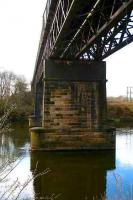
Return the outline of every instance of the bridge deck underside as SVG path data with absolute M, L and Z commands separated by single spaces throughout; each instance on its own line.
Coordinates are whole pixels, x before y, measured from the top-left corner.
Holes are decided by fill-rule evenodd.
M 46 42 L 46 46 L 44 53 L 46 57 L 61 58 L 66 59 L 81 58 L 87 58 L 91 60 L 102 59 L 106 57 L 112 53 L 133 40 L 133 12 L 132 14 L 133 6 L 133 1 L 131 0 L 124 1 L 118 0 L 96 0 L 98 1 L 90 0 L 88 3 L 88 0 L 81 1 L 77 0 L 71 1 L 67 0 L 60 0 L 58 4 L 48 36 Z
M 56 5 L 53 6 L 53 1 L 55 4 L 55 0 L 51 1 L 51 6 L 49 6 L 50 11 L 49 13 L 52 19 L 50 20 L 49 16 L 46 17 L 45 27 L 43 27 L 40 44 L 35 73 L 34 75 L 39 73 L 42 74 L 43 60 L 51 58 L 54 59 L 64 59 L 62 60 L 80 59 L 93 61 L 94 60 L 102 60 L 121 48 L 133 41 L 133 0 L 86 0 L 82 1 L 80 0 L 62 0 L 56 1 Z

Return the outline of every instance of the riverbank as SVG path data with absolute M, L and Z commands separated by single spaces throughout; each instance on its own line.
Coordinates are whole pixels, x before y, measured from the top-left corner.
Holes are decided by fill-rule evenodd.
M 116 127 L 133 127 L 133 102 L 124 101 L 118 100 L 108 100 L 107 103 L 108 117 L 108 121 L 110 124 L 115 126 Z
M 111 98 L 107 99 L 107 119 L 105 123 L 109 123 L 111 126 L 120 127 L 133 127 L 133 102 L 129 102 L 125 100 L 120 100 L 116 98 L 110 99 Z M 0 117 L 4 116 L 3 115 L 8 113 L 8 120 L 13 123 L 13 122 L 28 121 L 28 117 L 33 113 L 33 109 L 34 107 L 32 94 L 30 92 L 26 92 L 26 95 L 21 96 L 21 98 L 19 98 L 19 101 L 13 101 L 10 97 L 10 101 L 5 105 L 5 100 L 0 100 Z M 11 110 L 12 105 L 15 105 L 13 109 Z
M 29 91 L 27 91 L 20 94 L 16 94 L 4 99 L 0 99 L 0 118 L 4 116 L 5 116 L 7 120 L 8 117 L 8 121 L 13 122 L 17 122 L 24 121 L 28 120 L 28 117 L 33 114 L 33 112 L 34 106 L 32 93 Z

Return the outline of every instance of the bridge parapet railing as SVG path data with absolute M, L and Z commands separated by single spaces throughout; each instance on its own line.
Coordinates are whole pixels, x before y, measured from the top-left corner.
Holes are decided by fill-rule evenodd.
M 41 37 L 40 44 L 43 38 L 44 34 L 44 33 L 46 26 L 47 21 L 49 13 L 52 0 L 47 0 L 47 1 L 43 15 L 43 21 L 41 35 Z
M 46 27 L 48 18 L 50 13 L 51 5 L 51 4 L 55 2 L 55 0 L 51 1 L 53 0 L 47 0 L 45 8 L 43 15 L 42 29 L 41 32 L 39 44 L 38 49 L 37 56 L 36 60 L 34 73 L 33 78 L 32 84 L 33 82 L 34 84 L 35 78 L 35 74 L 39 72 L 39 75 L 40 73 L 39 71 L 41 70 L 37 70 L 37 66 L 39 65 L 39 61 L 41 56 L 40 54 L 41 48 L 43 42 L 44 36 L 46 29 L 45 31 Z M 38 78 L 38 75 L 37 76 Z
M 52 0 L 47 0 L 46 6 L 43 14 L 43 22 L 45 26 L 49 13 L 50 7 Z

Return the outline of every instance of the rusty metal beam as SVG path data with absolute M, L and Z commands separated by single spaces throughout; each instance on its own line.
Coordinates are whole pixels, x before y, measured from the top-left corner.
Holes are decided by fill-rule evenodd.
M 84 45 L 82 49 L 76 54 L 75 58 L 79 58 L 86 50 L 88 48 L 97 40 L 104 35 L 119 21 L 127 12 L 127 10 L 133 10 L 133 0 L 129 0 L 129 1 L 124 3 L 123 6 L 121 6 L 118 10 L 111 18 L 107 23 L 103 25 L 97 33 L 97 34 L 92 37 L 87 43 L 88 44 Z

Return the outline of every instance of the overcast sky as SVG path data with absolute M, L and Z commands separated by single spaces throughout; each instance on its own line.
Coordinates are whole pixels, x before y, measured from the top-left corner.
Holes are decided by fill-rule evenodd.
M 32 79 L 35 62 L 38 46 L 40 35 L 42 23 L 42 17 L 45 6 L 45 0 L 0 0 L 0 68 L 2 68 L 6 70 L 11 70 L 18 74 L 24 74 L 27 79 L 30 80 Z
M 18 74 L 24 75 L 29 82 L 31 81 L 33 74 L 37 52 L 40 35 L 42 23 L 42 17 L 45 6 L 46 0 L 0 0 L 0 70 L 10 70 Z M 131 44 L 126 47 L 107 59 L 107 80 L 108 78 L 107 87 L 107 93 L 109 96 L 113 96 L 126 95 L 126 86 L 133 86 L 133 64 L 132 60 L 133 54 L 133 44 Z

